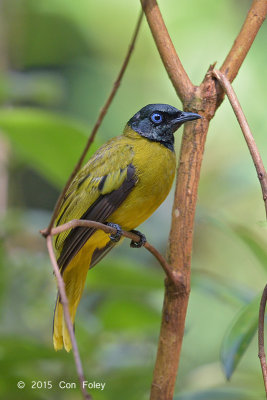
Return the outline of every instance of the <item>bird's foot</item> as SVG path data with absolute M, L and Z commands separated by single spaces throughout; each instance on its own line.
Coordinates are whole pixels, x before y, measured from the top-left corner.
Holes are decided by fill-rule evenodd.
M 119 242 L 121 238 L 122 234 L 122 229 L 120 225 L 113 223 L 109 222 L 107 223 L 106 224 L 106 225 L 116 229 L 117 230 L 115 234 L 112 234 L 109 236 L 112 242 Z
M 137 242 L 133 240 L 131 241 L 130 246 L 130 247 L 135 248 L 140 248 L 145 245 L 145 244 L 147 241 L 145 235 L 143 234 L 139 231 L 135 230 L 133 230 L 129 231 L 135 234 L 140 237 L 140 240 Z

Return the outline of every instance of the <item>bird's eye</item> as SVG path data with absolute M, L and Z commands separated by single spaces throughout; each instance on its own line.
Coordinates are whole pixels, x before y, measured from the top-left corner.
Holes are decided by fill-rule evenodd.
M 152 122 L 156 124 L 160 124 L 163 120 L 163 118 L 161 114 L 159 113 L 153 113 L 151 116 L 151 118 Z

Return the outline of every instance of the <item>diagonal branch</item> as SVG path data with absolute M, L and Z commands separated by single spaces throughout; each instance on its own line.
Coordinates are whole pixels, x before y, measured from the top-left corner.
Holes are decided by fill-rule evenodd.
M 179 97 L 183 103 L 188 101 L 192 95 L 194 90 L 194 86 L 190 80 L 178 56 L 168 32 L 160 11 L 156 0 L 140 0 L 149 25 L 163 63 L 173 85 Z
M 227 95 L 239 123 L 254 163 L 261 186 L 265 207 L 266 215 L 267 217 L 267 174 L 257 147 L 253 136 L 251 132 L 247 121 L 237 97 L 229 81 L 224 74 L 217 70 L 213 70 L 212 74 L 218 81 Z M 259 312 L 258 335 L 258 355 L 260 360 L 262 371 L 266 394 L 267 396 L 267 369 L 265 352 L 264 347 L 264 320 L 267 295 L 267 285 L 266 285 L 263 292 L 261 300 Z
M 212 73 L 216 78 L 219 82 L 223 89 L 227 95 L 236 116 L 239 123 L 248 147 L 256 169 L 258 178 L 260 182 L 265 206 L 266 215 L 267 217 L 267 174 L 262 160 L 258 149 L 253 136 L 250 129 L 247 121 L 237 97 L 229 81 L 223 73 L 215 69 Z
M 114 97 L 117 92 L 133 51 L 141 25 L 142 20 L 143 16 L 143 12 L 141 10 L 129 47 L 126 56 L 123 62 L 122 66 L 116 79 L 113 85 L 113 87 L 103 107 L 100 111 L 99 115 L 84 149 L 77 163 L 67 181 L 58 199 L 56 204 L 48 227 L 45 234 L 47 236 L 50 232 L 57 216 L 62 200 L 68 189 L 73 179 L 77 173 L 80 168 L 89 149 L 104 118 Z
M 52 236 L 56 235 L 73 228 L 79 227 L 83 227 L 99 229 L 107 233 L 112 234 L 116 234 L 117 232 L 116 228 L 110 226 L 96 221 L 92 221 L 79 219 L 76 219 L 51 229 L 50 235 Z M 165 271 L 166 275 L 175 286 L 183 285 L 183 282 L 181 280 L 181 275 L 177 272 L 172 270 L 172 269 L 163 256 L 159 253 L 157 249 L 150 244 L 151 243 L 146 242 L 143 247 L 144 247 L 157 259 L 164 271 Z M 123 236 L 132 240 L 135 242 L 139 242 L 141 237 L 132 232 L 122 230 L 122 236 Z M 46 228 L 40 232 L 44 236 L 46 236 Z
M 88 393 L 84 387 L 83 383 L 85 380 L 82 366 L 77 344 L 74 333 L 74 331 L 69 312 L 68 303 L 68 299 L 65 290 L 65 285 L 58 266 L 54 252 L 53 247 L 52 240 L 52 236 L 48 235 L 46 239 L 48 251 L 53 268 L 57 281 L 58 288 L 63 308 L 64 316 L 71 341 L 73 349 L 73 354 L 76 366 L 77 372 L 82 393 L 85 400 L 92 400 L 92 397 Z
M 226 75 L 230 82 L 232 82 L 236 76 L 257 34 L 260 28 L 266 17 L 267 13 L 267 0 L 253 0 L 252 4 L 241 30 L 236 39 L 220 70 L 220 71 Z

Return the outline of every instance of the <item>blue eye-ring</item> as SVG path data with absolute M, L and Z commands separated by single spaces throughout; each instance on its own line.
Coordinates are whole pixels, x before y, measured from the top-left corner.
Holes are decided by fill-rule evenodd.
M 153 113 L 151 116 L 151 118 L 152 122 L 156 124 L 160 124 L 163 120 L 163 118 L 161 114 L 159 113 Z

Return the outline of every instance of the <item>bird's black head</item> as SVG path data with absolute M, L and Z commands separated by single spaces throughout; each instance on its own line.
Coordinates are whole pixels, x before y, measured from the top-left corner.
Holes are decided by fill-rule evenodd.
M 149 104 L 136 113 L 128 122 L 128 124 L 131 128 L 142 136 L 150 140 L 160 142 L 168 148 L 172 150 L 174 149 L 174 133 L 184 122 L 201 118 L 201 116 L 195 113 L 185 112 L 179 110 L 172 106 L 165 104 Z

